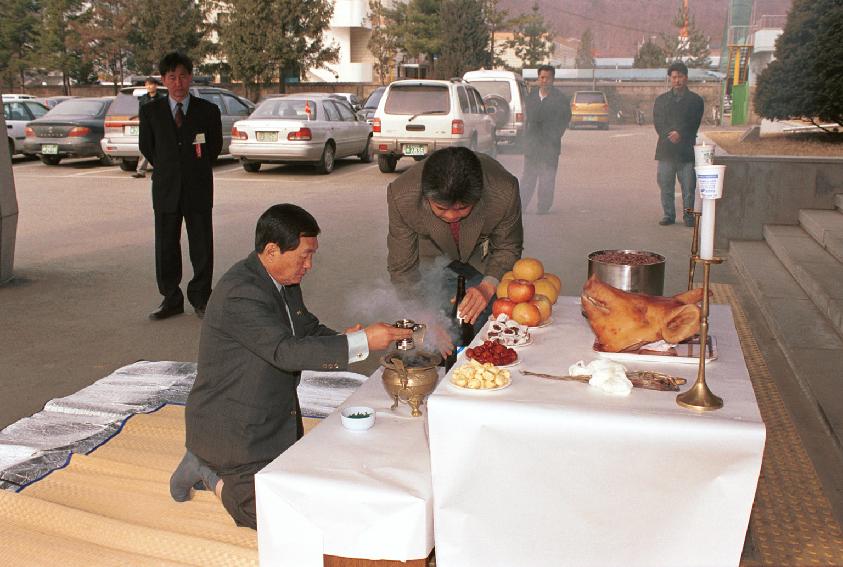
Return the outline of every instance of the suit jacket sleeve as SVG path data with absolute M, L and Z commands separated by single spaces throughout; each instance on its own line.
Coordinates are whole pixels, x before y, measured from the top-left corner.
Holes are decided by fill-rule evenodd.
M 683 121 L 683 128 L 680 133 L 683 140 L 692 145 L 693 145 L 701 122 L 704 111 L 704 102 L 702 98 L 693 93 L 688 93 L 694 95 L 688 106 L 687 112 Z
M 517 179 L 511 176 L 509 182 L 515 186 L 513 191 L 509 191 L 510 199 L 506 206 L 504 215 L 493 229 L 490 235 L 490 253 L 485 268 L 485 275 L 490 276 L 500 280 L 504 273 L 512 269 L 513 264 L 521 257 L 523 246 L 523 230 L 521 204 Z
M 330 335 L 322 334 L 330 330 L 323 326 L 311 315 L 305 326 L 315 333 L 295 337 L 289 327 L 279 321 L 272 303 L 277 301 L 255 286 L 242 285 L 234 288 L 224 306 L 225 331 L 243 347 L 275 367 L 291 373 L 307 370 L 324 370 L 323 362 L 330 361 L 340 370 L 348 367 L 348 342 L 346 336 L 334 333 Z M 291 306 L 291 316 L 295 316 L 295 308 Z
M 222 149 L 223 141 L 221 118 L 221 114 L 219 108 L 214 104 L 209 104 L 209 118 L 207 142 L 206 148 L 211 161 L 214 161 L 219 155 Z
M 143 156 L 148 160 L 150 164 L 154 166 L 154 153 L 155 145 L 153 128 L 151 122 L 150 109 L 151 105 L 147 104 L 140 107 L 139 118 L 140 116 L 139 137 L 139 149 Z
M 668 125 L 664 106 L 665 98 L 663 95 L 656 98 L 653 109 L 653 121 L 654 127 L 660 138 L 666 138 L 671 130 Z
M 411 293 L 412 288 L 420 281 L 419 266 L 419 238 L 417 233 L 406 221 L 402 215 L 397 202 L 396 194 L 401 188 L 392 182 L 387 189 L 389 229 L 387 239 L 388 252 L 387 267 L 392 282 L 401 292 Z

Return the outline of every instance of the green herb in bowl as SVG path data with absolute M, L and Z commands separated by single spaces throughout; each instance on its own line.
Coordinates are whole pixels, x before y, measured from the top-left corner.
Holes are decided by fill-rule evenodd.
M 369 413 L 358 412 L 347 416 L 348 418 L 357 419 L 362 419 L 370 417 L 371 414 Z

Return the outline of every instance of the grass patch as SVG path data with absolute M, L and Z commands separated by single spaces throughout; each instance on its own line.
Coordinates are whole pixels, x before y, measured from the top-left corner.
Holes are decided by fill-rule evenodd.
M 714 142 L 728 153 L 738 155 L 812 156 L 819 157 L 843 157 L 843 134 L 830 134 L 814 132 L 770 135 L 762 138 L 753 140 L 741 141 L 742 131 L 714 131 L 704 133 Z

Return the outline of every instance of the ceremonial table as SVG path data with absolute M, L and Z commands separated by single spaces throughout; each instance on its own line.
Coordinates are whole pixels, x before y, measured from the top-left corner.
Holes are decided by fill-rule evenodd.
M 512 368 L 512 386 L 496 392 L 462 391 L 443 379 L 428 400 L 427 410 L 433 490 L 436 555 L 438 567 L 587 566 L 738 566 L 761 465 L 765 433 L 728 305 L 711 306 L 710 331 L 716 339 L 718 358 L 707 364 L 707 383 L 726 403 L 720 411 L 698 412 L 678 406 L 675 392 L 633 389 L 629 396 L 609 395 L 583 383 L 554 381 L 520 374 L 522 370 L 561 375 L 578 360 L 592 361 L 594 335 L 580 312 L 579 298 L 561 297 L 554 308 L 552 325 L 533 330 L 533 344 L 518 349 L 520 363 Z M 697 364 L 623 362 L 629 370 L 653 370 L 688 379 L 689 388 L 697 375 Z
M 345 558 L 404 561 L 407 567 L 423 567 L 433 547 L 432 504 L 429 453 L 423 418 L 411 417 L 409 406 L 401 405 L 395 412 L 389 409 L 392 401 L 382 386 L 381 369 L 373 374 L 342 406 L 368 406 L 376 410 L 376 424 L 368 431 L 350 431 L 342 427 L 338 409 L 255 476 L 260 564 L 302 567 L 321 567 L 330 566 L 367 564 Z

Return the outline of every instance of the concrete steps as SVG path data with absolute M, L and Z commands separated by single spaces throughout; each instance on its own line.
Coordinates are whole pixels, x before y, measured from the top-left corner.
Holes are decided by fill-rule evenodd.
M 836 210 L 801 210 L 799 216 L 800 225 L 765 225 L 763 241 L 731 241 L 729 254 L 732 265 L 757 303 L 761 312 L 792 370 L 801 389 L 816 406 L 839 446 L 843 449 L 843 195 L 836 195 Z

